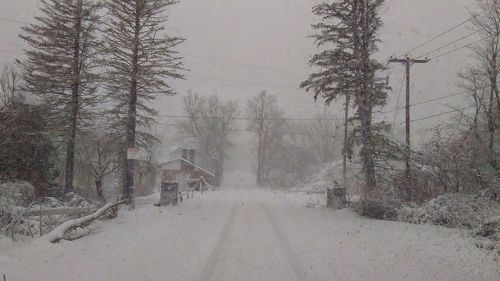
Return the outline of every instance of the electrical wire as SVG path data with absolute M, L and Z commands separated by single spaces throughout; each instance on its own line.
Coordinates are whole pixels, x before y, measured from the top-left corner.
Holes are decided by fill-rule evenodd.
M 434 49 L 425 53 L 424 54 L 417 57 L 416 58 L 416 59 L 424 57 L 426 57 L 431 54 L 435 52 L 439 51 L 449 46 L 459 42 L 476 34 L 480 31 L 479 30 L 474 32 L 473 32 L 456 40 L 453 41 L 441 46 Z
M 450 111 L 437 114 L 423 117 L 421 118 L 411 120 L 412 123 L 416 122 L 433 118 L 440 116 L 441 116 L 457 112 L 461 111 L 475 107 L 475 105 L 466 107 L 458 109 L 457 109 Z
M 216 62 L 244 67 L 253 69 L 266 71 L 280 73 L 291 75 L 302 76 L 300 77 L 307 76 L 306 74 L 302 74 L 291 72 L 276 69 L 247 64 L 216 58 L 212 58 L 210 57 L 193 54 L 186 53 L 182 52 L 179 52 L 179 54 L 189 57 Z
M 405 80 L 406 80 L 406 72 L 405 72 L 402 80 L 401 85 L 398 96 L 395 111 L 394 109 L 395 114 L 394 115 L 393 124 L 397 123 L 396 122 L 397 115 L 399 107 L 399 103 L 403 88 Z
M 485 11 L 473 16 L 465 21 L 458 24 L 454 26 L 435 36 L 428 40 L 427 40 L 413 48 L 403 54 L 397 57 L 399 58 L 412 52 L 428 44 L 454 30 L 468 23 L 476 18 L 481 15 L 485 13 Z
M 300 90 L 297 86 L 297 88 L 288 87 L 279 85 L 268 84 L 255 82 L 245 81 L 234 80 L 218 78 L 208 77 L 196 75 L 188 74 L 185 76 L 197 79 L 206 80 L 216 81 L 229 83 L 242 84 L 255 86 L 277 88 L 289 90 Z
M 475 41 L 462 46 L 451 50 L 449 51 L 436 56 L 432 57 L 432 60 L 443 57 L 460 50 L 468 47 L 474 44 L 484 40 L 488 38 L 489 37 L 485 37 Z

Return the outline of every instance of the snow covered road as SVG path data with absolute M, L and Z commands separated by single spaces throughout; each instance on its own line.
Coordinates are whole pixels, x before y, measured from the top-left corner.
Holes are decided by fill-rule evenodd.
M 139 199 L 136 211 L 122 211 L 116 220 L 96 223 L 98 233 L 76 241 L 49 245 L 43 238 L 29 244 L 4 250 L 0 242 L 0 274 L 5 274 L 8 281 L 35 280 L 47 281 L 70 280 L 136 281 L 140 280 L 177 281 L 249 281 L 258 280 L 281 281 L 337 280 L 341 281 L 368 280 L 374 281 L 429 280 L 435 281 L 484 280 L 499 281 L 500 264 L 489 252 L 477 249 L 472 240 L 466 238 L 457 231 L 433 226 L 422 226 L 371 220 L 360 217 L 348 210 L 334 212 L 323 208 L 307 208 L 303 206 L 308 196 L 250 189 L 237 189 L 207 193 L 186 201 L 177 207 L 156 208 L 152 206 L 154 198 Z
M 224 228 L 217 244 L 210 258 L 206 268 L 200 276 L 199 281 L 214 280 L 246 280 L 250 281 L 267 280 L 277 280 L 304 281 L 304 274 L 296 260 L 296 256 L 286 239 L 278 229 L 277 225 L 265 207 L 257 202 L 242 202 L 235 206 Z

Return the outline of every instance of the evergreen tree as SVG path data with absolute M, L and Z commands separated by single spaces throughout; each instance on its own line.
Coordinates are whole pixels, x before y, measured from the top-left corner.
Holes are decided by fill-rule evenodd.
M 84 120 L 96 99 L 96 83 L 97 76 L 92 72 L 95 66 L 96 32 L 99 21 L 98 13 L 101 6 L 95 0 L 42 0 L 42 15 L 36 18 L 38 23 L 22 27 L 23 33 L 20 37 L 28 43 L 29 47 L 26 51 L 26 59 L 19 63 L 25 84 L 26 92 L 40 97 L 48 110 L 47 115 L 51 129 L 56 130 L 59 139 L 66 142 L 66 160 L 64 190 L 66 194 L 73 190 L 75 147 L 75 141 L 78 129 L 84 126 Z
M 47 125 L 47 121 L 42 117 L 45 111 L 44 107 L 31 105 L 21 102 L 13 102 L 7 106 L 0 108 L 0 143 L 0 180 L 23 180 L 28 181 L 34 185 L 40 195 L 44 195 L 52 184 L 55 176 L 54 171 L 55 149 L 45 133 Z
M 109 114 L 116 122 L 113 126 L 123 141 L 123 159 L 128 148 L 147 145 L 148 135 L 137 129 L 142 128 L 147 129 L 153 121 L 153 116 L 157 114 L 152 105 L 153 101 L 160 95 L 174 95 L 175 93 L 167 81 L 172 78 L 179 79 L 184 77 L 178 73 L 182 70 L 180 58 L 176 56 L 175 47 L 184 40 L 180 38 L 166 36 L 164 32 L 167 25 L 166 11 L 178 1 L 172 0 L 108 0 L 106 4 L 109 15 L 109 19 L 104 36 L 106 40 L 103 51 L 104 59 L 104 65 L 107 69 L 106 82 L 106 92 L 113 104 Z M 132 201 L 133 197 L 134 175 L 134 160 L 123 160 L 123 197 Z
M 362 149 L 361 154 L 366 185 L 365 194 L 371 193 L 376 187 L 376 181 L 372 116 L 373 107 L 385 104 L 387 84 L 376 82 L 376 74 L 383 69 L 383 65 L 373 59 L 373 55 L 377 50 L 378 39 L 377 34 L 383 24 L 378 15 L 379 10 L 385 0 L 337 0 L 330 3 L 324 3 L 314 7 L 312 12 L 321 18 L 321 22 L 312 27 L 319 32 L 314 36 L 318 47 L 324 50 L 312 58 L 310 65 L 316 67 L 319 71 L 310 75 L 309 79 L 300 86 L 314 93 L 314 99 L 323 98 L 327 105 L 344 95 L 353 102 L 360 125 Z

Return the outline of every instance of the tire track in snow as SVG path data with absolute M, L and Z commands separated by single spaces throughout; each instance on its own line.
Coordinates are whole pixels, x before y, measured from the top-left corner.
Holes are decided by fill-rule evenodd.
M 224 243 L 228 238 L 229 233 L 231 228 L 234 223 L 236 212 L 238 207 L 238 203 L 234 203 L 232 209 L 228 218 L 224 225 L 221 233 L 216 243 L 215 247 L 210 256 L 207 263 L 204 268 L 200 276 L 199 281 L 210 281 L 213 277 L 214 272 L 217 265 L 222 252 Z
M 291 244 L 284 234 L 283 230 L 281 228 L 273 216 L 270 210 L 266 207 L 264 203 L 260 204 L 270 221 L 274 231 L 278 238 L 281 243 L 282 248 L 285 252 L 288 259 L 289 260 L 295 275 L 298 281 L 304 281 L 308 280 L 304 271 L 297 259 L 297 255 L 295 253 Z

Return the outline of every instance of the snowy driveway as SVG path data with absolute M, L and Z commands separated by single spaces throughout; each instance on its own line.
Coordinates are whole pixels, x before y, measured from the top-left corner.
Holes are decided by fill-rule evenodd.
M 51 244 L 42 239 L 25 246 L 0 251 L 0 273 L 5 273 L 8 281 L 34 280 L 45 281 L 67 280 L 138 281 L 146 280 L 163 281 L 282 281 L 338 280 L 343 281 L 392 281 L 412 280 L 419 281 L 500 280 L 500 263 L 489 254 L 476 248 L 473 241 L 463 237 L 458 231 L 430 226 L 420 226 L 371 220 L 359 217 L 351 211 L 345 210 L 335 212 L 320 208 L 313 209 L 304 207 L 304 195 L 276 193 L 254 189 L 227 190 L 199 195 L 177 207 L 156 208 L 152 206 L 154 199 L 142 199 L 134 212 L 123 211 L 114 221 L 96 223 L 98 233 L 76 241 Z

